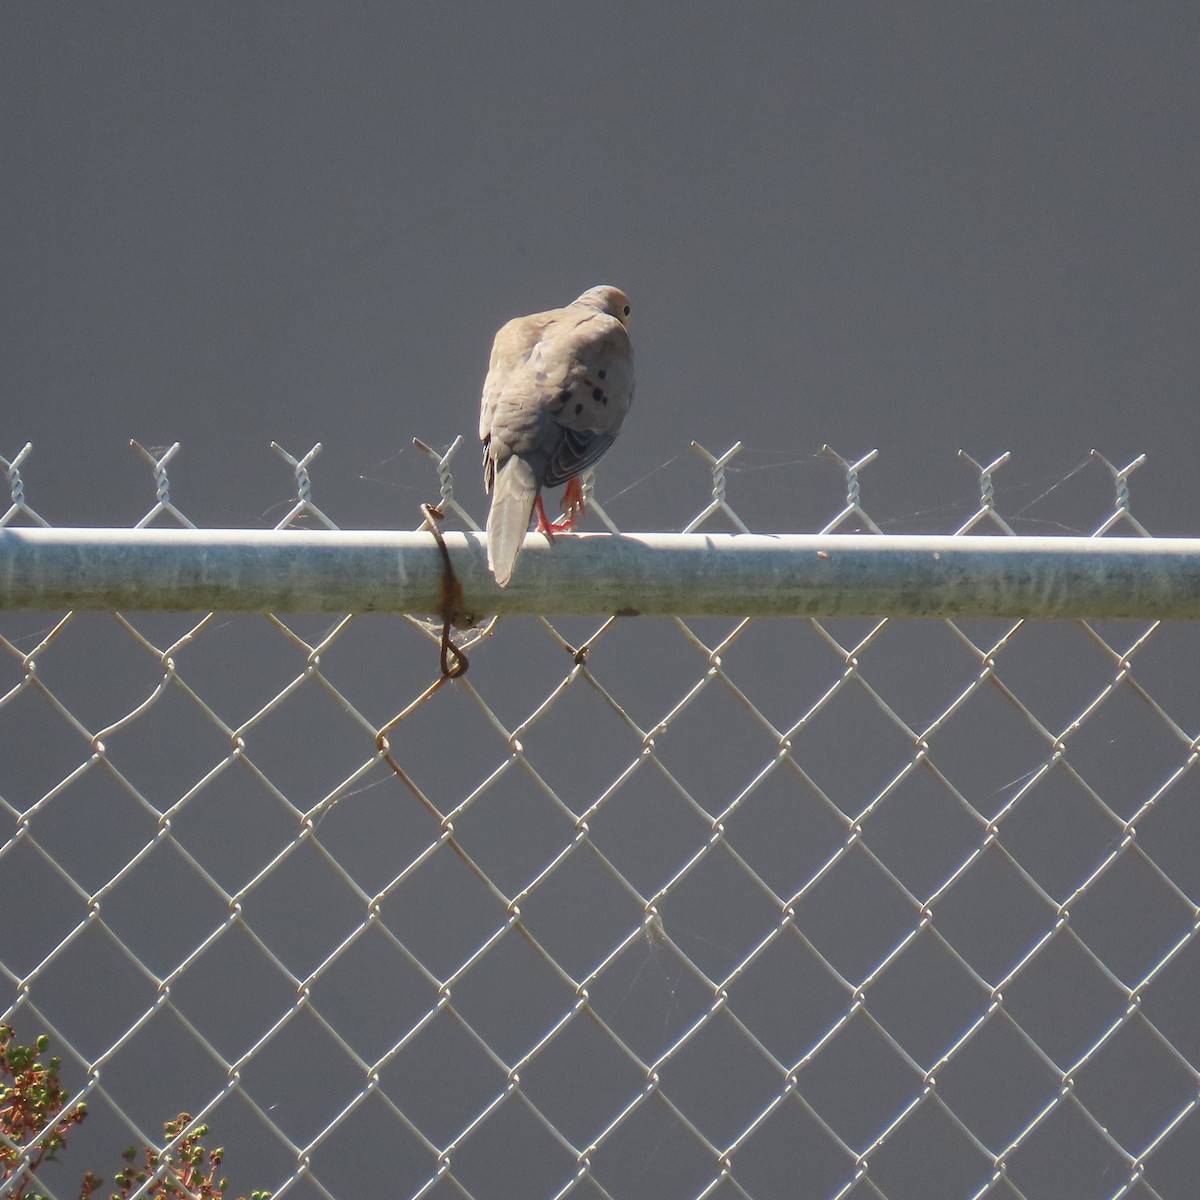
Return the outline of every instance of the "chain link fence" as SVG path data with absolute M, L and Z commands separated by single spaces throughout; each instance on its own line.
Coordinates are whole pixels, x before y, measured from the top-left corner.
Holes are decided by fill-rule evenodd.
M 293 1198 L 843 1198 L 1189 1198 L 1200 1175 L 1200 860 L 1198 632 L 1192 623 L 998 620 L 505 618 L 468 633 L 469 673 L 451 680 L 437 670 L 438 626 L 409 616 L 0 613 L 0 967 L 7 1021 L 28 1041 L 46 1032 L 73 1099 L 90 1107 L 58 1163 L 38 1168 L 37 1189 L 74 1196 L 84 1168 L 111 1174 L 124 1145 L 163 1145 L 163 1123 L 183 1111 L 213 1127 L 233 1193 L 262 1187 Z M 706 457 L 705 493 L 689 529 L 746 529 L 727 485 L 739 448 Z M 869 461 L 835 458 L 846 484 L 823 531 L 874 530 L 859 482 Z M 1004 459 L 971 466 L 979 480 L 978 508 L 945 533 L 1010 535 L 992 482 Z M 1089 470 L 1112 478 L 1114 507 L 1096 514 L 1092 532 L 1148 535 L 1130 511 L 1130 473 L 1095 455 Z M 317 449 L 288 461 L 298 496 L 278 526 L 335 524 L 315 503 L 308 471 Z M 192 522 L 170 499 L 167 452 L 139 449 L 154 474 L 157 497 L 138 525 Z M 0 526 L 45 524 L 21 485 L 26 448 L 2 466 L 13 498 Z M 453 495 L 452 456 L 427 448 L 448 524 L 478 528 Z M 27 1184 L 35 1144 L 18 1147 L 8 1190 Z

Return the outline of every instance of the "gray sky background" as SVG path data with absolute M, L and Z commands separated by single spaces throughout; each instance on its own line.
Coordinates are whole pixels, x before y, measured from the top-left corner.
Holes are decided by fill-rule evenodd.
M 179 501 L 197 521 L 258 525 L 289 479 L 266 448 L 273 437 L 298 453 L 323 440 L 317 495 L 343 525 L 412 526 L 429 477 L 405 448 L 413 434 L 443 445 L 460 431 L 472 441 L 491 334 L 507 317 L 563 303 L 594 282 L 617 282 L 633 297 L 639 393 L 623 440 L 601 469 L 600 497 L 612 496 L 698 439 L 715 450 L 745 439 L 751 466 L 801 459 L 795 470 L 770 475 L 777 502 L 762 511 L 763 526 L 810 527 L 818 515 L 782 503 L 809 475 L 803 461 L 827 441 L 849 454 L 879 446 L 885 454 L 869 479 L 876 513 L 913 514 L 971 491 L 953 451 L 1017 453 L 1000 484 L 1039 492 L 1096 446 L 1115 460 L 1150 451 L 1134 501 L 1159 532 L 1194 531 L 1195 399 L 1200 374 L 1197 213 L 1200 9 L 1184 2 L 956 4 L 202 4 L 13 5 L 0 13 L 0 78 L 5 116 L 1 454 L 34 440 L 29 493 L 56 523 L 124 523 L 146 509 L 147 478 L 124 442 L 185 443 L 174 474 Z M 697 504 L 673 504 L 671 474 L 630 492 L 614 515 L 629 528 L 676 527 Z M 459 460 L 465 500 L 482 504 L 472 444 Z

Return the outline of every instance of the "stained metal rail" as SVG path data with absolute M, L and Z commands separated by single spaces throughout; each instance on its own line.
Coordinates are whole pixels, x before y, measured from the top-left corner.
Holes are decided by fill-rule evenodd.
M 1156 618 L 1200 619 L 1200 538 L 698 534 L 584 534 L 546 538 L 531 534 L 510 587 L 498 590 L 488 573 L 482 534 L 450 532 L 443 535 L 462 594 L 457 609 L 464 618 L 496 614 L 623 614 L 636 615 Z M 0 609 L 441 612 L 444 581 L 441 553 L 428 532 L 47 528 L 4 528 L 0 530 Z

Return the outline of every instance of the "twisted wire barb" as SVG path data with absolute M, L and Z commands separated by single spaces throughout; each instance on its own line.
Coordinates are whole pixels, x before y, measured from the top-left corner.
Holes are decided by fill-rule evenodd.
M 152 469 L 156 487 L 156 504 L 135 524 L 134 528 L 144 528 L 150 525 L 156 517 L 164 513 L 171 516 L 182 525 L 188 528 L 197 528 L 170 500 L 170 488 L 167 466 L 181 448 L 177 441 L 160 454 L 143 446 L 135 440 L 131 440 L 130 445 Z
M 25 500 L 24 484 L 20 470 L 21 465 L 32 451 L 32 443 L 27 442 L 11 461 L 0 455 L 0 468 L 4 471 L 8 481 L 11 500 L 11 506 L 0 518 L 0 527 L 10 524 L 17 515 L 23 514 L 37 525 L 48 528 L 49 523 L 30 507 Z
M 995 509 L 995 493 L 993 475 L 1001 467 L 1008 463 L 1012 454 L 1006 451 L 985 466 L 981 464 L 963 449 L 959 449 L 958 457 L 969 464 L 979 473 L 980 507 L 974 514 L 955 531 L 956 536 L 965 534 L 973 530 L 983 519 L 988 519 L 1005 534 L 1016 535 L 1011 526 Z
M 1126 523 L 1144 536 L 1150 536 L 1149 531 L 1132 514 L 1130 510 L 1129 476 L 1146 462 L 1146 454 L 1141 454 L 1124 467 L 1118 468 L 1099 451 L 1092 449 L 1090 453 L 1091 458 L 1100 462 L 1106 467 L 1113 479 L 1115 496 L 1115 511 L 1097 532 L 1097 536 L 1104 534 L 1119 523 Z
M 312 502 L 312 486 L 308 466 L 322 450 L 322 444 L 318 441 L 302 458 L 298 459 L 276 442 L 272 441 L 269 446 L 293 469 L 297 492 L 296 502 L 289 512 L 277 523 L 276 528 L 284 529 L 303 516 L 312 516 L 328 529 L 337 529 L 337 524 Z
M 821 453 L 842 469 L 846 480 L 846 494 L 845 507 L 821 529 L 821 533 L 831 533 L 853 517 L 875 533 L 883 532 L 869 516 L 861 505 L 861 491 L 860 472 L 877 458 L 879 452 L 875 448 L 853 462 L 828 445 L 821 446 Z
M 726 500 L 726 466 L 743 449 L 743 445 L 739 440 L 718 457 L 694 440 L 689 446 L 710 466 L 712 477 L 711 502 L 685 526 L 683 532 L 691 532 L 697 529 L 711 516 L 718 512 L 723 513 L 740 532 L 749 532 L 748 528 Z

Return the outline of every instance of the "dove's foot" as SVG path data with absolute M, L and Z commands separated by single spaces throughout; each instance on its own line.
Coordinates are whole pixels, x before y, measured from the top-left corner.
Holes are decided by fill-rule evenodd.
M 536 499 L 536 508 L 538 519 L 537 532 L 544 534 L 552 540 L 555 533 L 574 532 L 577 518 L 586 511 L 583 487 L 578 477 L 574 477 L 567 481 L 561 504 L 566 518 L 560 522 L 552 522 L 547 518 L 540 493 Z
M 573 532 L 575 523 L 573 514 L 568 515 L 567 520 L 556 523 L 549 520 L 545 511 L 540 493 L 535 502 L 538 521 L 536 532 L 543 534 L 552 541 L 555 533 Z

